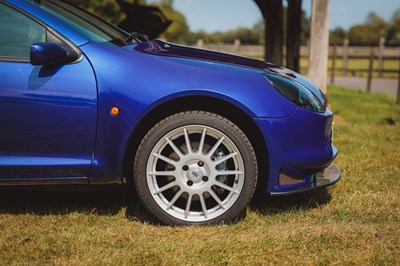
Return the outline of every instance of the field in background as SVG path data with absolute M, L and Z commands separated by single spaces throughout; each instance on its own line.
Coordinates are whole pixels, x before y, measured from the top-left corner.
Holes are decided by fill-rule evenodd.
M 394 98 L 381 94 L 370 95 L 360 92 L 330 86 L 328 91 L 331 104 L 336 114 L 334 133 L 334 140 L 340 152 L 336 161 L 343 172 L 342 179 L 334 187 L 314 193 L 289 197 L 268 198 L 263 202 L 253 203 L 244 220 L 233 224 L 208 227 L 168 227 L 151 223 L 137 203 L 127 204 L 129 190 L 111 190 L 89 193 L 69 192 L 14 191 L 3 188 L 0 194 L 0 264 L 59 265 L 144 265 L 241 264 L 248 265 L 261 264 L 314 265 L 319 264 L 398 265 L 400 256 L 400 108 L 394 104 Z
M 369 59 L 349 59 L 348 64 L 348 68 L 347 72 L 343 71 L 343 60 L 337 57 L 335 68 L 335 75 L 337 76 L 344 75 L 361 77 L 365 77 L 368 75 Z M 383 63 L 383 68 L 389 73 L 383 73 L 382 78 L 397 78 L 397 72 L 400 67 L 399 60 L 395 59 L 385 59 Z M 263 53 L 247 52 L 239 52 L 240 55 L 257 59 L 264 60 Z M 308 58 L 301 58 L 300 63 L 300 74 L 307 74 L 308 70 Z M 329 67 L 328 75 L 330 76 L 333 61 L 331 57 L 328 62 L 328 69 Z M 378 60 L 374 60 L 373 69 L 378 70 Z M 376 71 L 373 72 L 373 77 L 379 77 L 379 73 Z M 285 66 L 285 59 L 283 64 Z
M 349 59 L 348 65 L 350 66 L 347 72 L 343 71 L 343 60 L 339 58 L 336 60 L 335 73 L 336 76 L 341 76 L 345 75 L 349 76 L 366 77 L 368 76 L 369 59 Z M 399 60 L 393 59 L 387 59 L 383 61 L 383 66 L 386 71 L 391 71 L 382 74 L 382 78 L 397 78 L 397 72 L 400 67 Z M 302 58 L 300 62 L 300 72 L 303 74 L 307 74 L 308 68 L 308 59 Z M 332 75 L 331 74 L 332 63 L 333 59 L 329 59 L 328 64 L 329 71 L 328 72 L 328 76 Z M 378 61 L 374 59 L 373 69 L 378 69 Z M 373 71 L 373 77 L 379 77 L 378 71 Z
M 347 68 L 343 68 L 346 61 L 343 56 L 345 48 L 341 47 L 337 47 L 335 68 L 335 75 L 342 75 L 364 77 L 368 75 L 370 53 L 372 48 L 368 47 L 353 47 L 351 46 L 347 48 Z M 393 78 L 397 78 L 398 72 L 400 68 L 400 47 L 385 47 L 380 51 L 378 47 L 374 47 L 373 50 L 375 55 L 373 65 L 373 77 Z M 236 54 L 261 60 L 264 60 L 264 47 L 260 45 L 211 44 L 201 46 L 203 48 Z M 301 58 L 300 61 L 300 74 L 307 74 L 308 68 L 308 48 L 305 46 L 301 46 L 300 51 Z M 329 70 L 331 71 L 333 59 L 333 47 L 330 47 Z M 379 61 L 380 55 L 382 60 L 382 75 L 379 74 Z M 285 56 L 284 58 L 283 66 L 285 64 Z

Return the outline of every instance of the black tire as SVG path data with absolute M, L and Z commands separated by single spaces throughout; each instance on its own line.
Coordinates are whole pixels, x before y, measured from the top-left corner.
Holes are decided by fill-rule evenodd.
M 134 184 L 139 198 L 150 214 L 163 223 L 171 225 L 182 225 L 199 224 L 203 225 L 224 223 L 237 219 L 243 215 L 253 195 L 257 181 L 257 161 L 255 153 L 250 141 L 240 128 L 229 120 L 219 115 L 213 113 L 200 111 L 187 111 L 172 115 L 162 120 L 152 127 L 142 140 L 137 150 L 134 160 Z M 168 189 L 162 192 L 168 185 L 172 186 Z M 174 150 L 173 145 L 180 150 Z M 170 177 L 166 175 L 173 172 Z M 198 146 L 202 147 L 201 153 Z M 223 141 L 218 145 L 219 140 Z M 205 158 L 203 163 L 201 158 Z

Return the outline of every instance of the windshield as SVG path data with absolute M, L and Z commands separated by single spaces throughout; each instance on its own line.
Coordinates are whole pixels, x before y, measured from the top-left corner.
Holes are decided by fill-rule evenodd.
M 129 40 L 130 34 L 109 23 L 82 9 L 71 4 L 57 0 L 35 0 L 34 3 L 42 9 L 55 16 L 60 20 L 91 41 L 98 43 L 111 44 L 111 45 L 122 46 L 129 44 L 127 40 Z

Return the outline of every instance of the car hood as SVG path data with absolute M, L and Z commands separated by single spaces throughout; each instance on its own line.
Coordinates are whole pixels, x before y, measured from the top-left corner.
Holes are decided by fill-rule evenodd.
M 150 41 L 142 42 L 134 48 L 135 50 L 146 53 L 160 55 L 176 57 L 195 59 L 203 60 L 212 61 L 231 64 L 241 66 L 249 67 L 259 69 L 265 69 L 279 67 L 269 63 L 267 63 L 262 61 L 244 57 L 220 52 L 209 50 L 180 45 L 170 43 L 159 40 L 152 40 Z
M 246 67 L 270 72 L 271 73 L 282 75 L 295 80 L 301 83 L 312 91 L 318 98 L 322 104 L 326 105 L 326 100 L 323 94 L 313 83 L 303 76 L 291 70 L 266 62 L 250 58 L 215 51 L 190 47 L 166 42 L 159 40 L 153 40 L 149 41 L 143 42 L 132 48 L 137 51 L 149 54 L 182 58 L 210 61 L 235 65 L 241 67 Z

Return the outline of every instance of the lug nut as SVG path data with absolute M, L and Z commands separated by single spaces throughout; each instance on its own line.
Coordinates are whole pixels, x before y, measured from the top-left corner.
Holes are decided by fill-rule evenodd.
M 192 186 L 193 185 L 193 181 L 189 180 L 188 179 L 187 184 L 188 186 Z
M 202 179 L 205 183 L 206 182 L 208 181 L 208 177 L 207 176 L 203 176 Z
M 186 165 L 185 165 L 181 168 L 185 171 L 186 171 L 190 168 Z
M 198 164 L 198 166 L 202 167 L 203 165 L 204 167 L 204 162 L 203 161 L 199 161 Z

